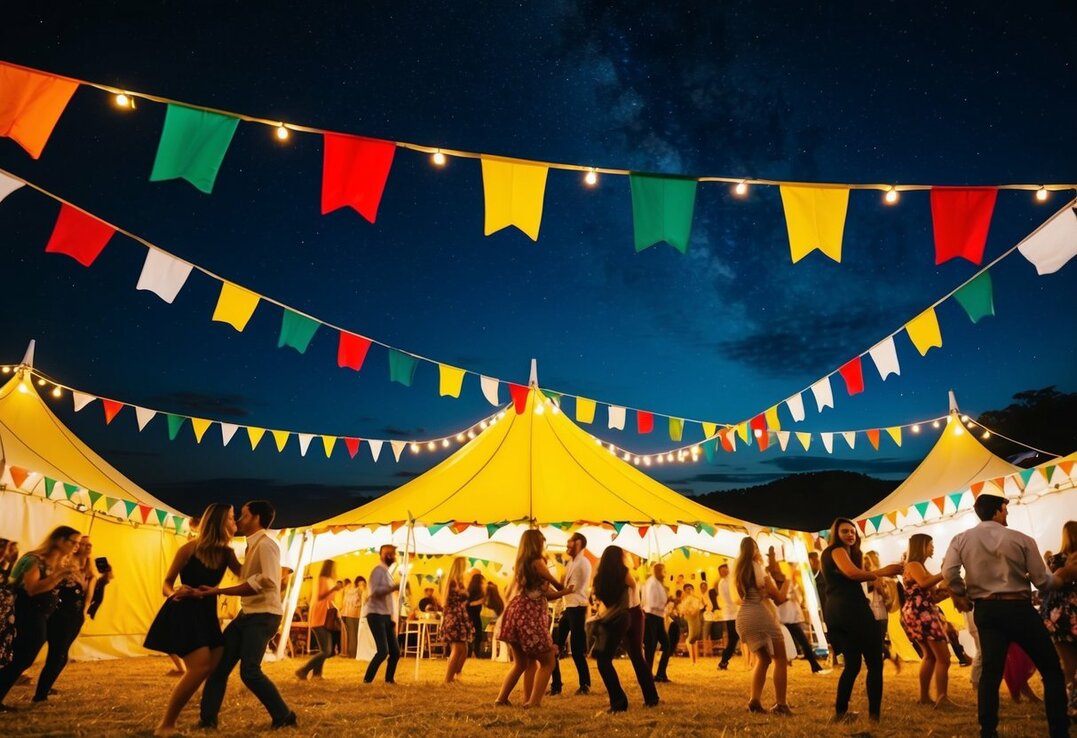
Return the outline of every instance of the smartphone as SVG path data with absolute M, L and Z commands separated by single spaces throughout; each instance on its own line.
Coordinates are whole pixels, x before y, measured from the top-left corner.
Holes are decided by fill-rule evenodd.
M 110 572 L 112 568 L 107 559 L 107 558 L 102 556 L 95 559 L 95 565 L 99 572 L 104 573 Z

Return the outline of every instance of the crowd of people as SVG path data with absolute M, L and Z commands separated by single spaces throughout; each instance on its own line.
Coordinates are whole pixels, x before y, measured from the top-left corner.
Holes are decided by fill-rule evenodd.
M 752 671 L 746 709 L 776 716 L 790 715 L 788 634 L 814 673 L 825 674 L 805 629 L 804 597 L 794 572 L 783 568 L 771 548 L 764 557 L 755 539 L 744 537 L 732 566 L 721 564 L 717 586 L 667 578 L 665 563 L 654 562 L 642 583 L 635 577 L 632 556 L 615 545 L 606 546 L 594 567 L 585 536 L 574 532 L 566 547 L 567 561 L 559 577 L 553 573 L 541 530 L 523 532 L 504 604 L 497 587 L 460 557 L 454 558 L 439 590 L 429 587 L 415 609 L 404 614 L 396 547 L 385 544 L 369 577 L 338 580 L 335 561 L 324 561 L 311 587 L 308 620 L 318 650 L 294 673 L 299 680 L 320 679 L 325 661 L 338 653 L 356 657 L 364 626 L 374 647 L 362 681 L 372 683 L 384 665 L 384 681 L 393 684 L 401 650 L 401 621 L 409 617 L 436 617 L 447 657 L 445 683 L 459 683 L 468 656 L 485 655 L 484 611 L 493 610 L 495 639 L 510 652 L 508 669 L 494 703 L 508 708 L 522 679 L 521 708 L 535 709 L 565 689 L 559 660 L 567 649 L 576 670 L 576 696 L 592 692 L 589 658 L 593 658 L 613 713 L 626 711 L 631 702 L 612 663 L 622 653 L 629 659 L 643 706 L 660 705 L 659 685 L 670 682 L 669 664 L 684 633 L 686 658 L 694 662 L 724 640 L 717 667 L 725 671 L 741 645 Z M 899 623 L 920 656 L 919 701 L 940 710 L 962 710 L 949 696 L 950 647 L 964 664 L 967 658 L 938 603 L 948 599 L 964 614 L 977 647 L 972 671 L 981 737 L 997 736 L 999 687 L 1004 677 L 1014 699 L 1039 699 L 1027 684 L 1034 670 L 1043 680 L 1043 700 L 1051 737 L 1067 736 L 1077 699 L 1077 521 L 1063 525 L 1060 551 L 1042 557 L 1033 539 L 1007 527 L 1007 499 L 984 493 L 974 503 L 980 524 L 954 537 L 936 572 L 934 542 L 928 534 L 912 534 L 901 562 L 882 563 L 874 552 L 862 551 L 859 531 L 852 519 L 835 519 L 826 548 L 809 556 L 833 666 L 840 665 L 831 721 L 850 722 L 858 718 L 848 707 L 861 669 L 865 668 L 868 718 L 879 722 L 884 702 L 883 663 L 889 658 L 899 670 L 902 662 L 887 644 L 889 615 L 900 609 Z M 181 673 L 154 734 L 175 735 L 180 713 L 201 687 L 199 726 L 216 728 L 230 673 L 239 665 L 241 682 L 262 702 L 274 728 L 295 726 L 298 719 L 260 665 L 283 614 L 279 546 L 265 533 L 276 515 L 270 502 L 244 503 L 238 520 L 231 505 L 211 504 L 199 520 L 198 535 L 179 549 L 162 585 L 163 603 L 146 636 L 145 647 L 174 657 Z M 3 700 L 47 645 L 47 654 L 32 701 L 48 700 L 103 579 L 89 536 L 60 525 L 34 550 L 20 557 L 16 543 L 0 539 L 0 711 L 12 710 Z M 220 594 L 239 597 L 240 610 L 222 632 L 217 604 Z M 231 545 L 237 533 L 247 538 L 242 564 Z M 773 686 L 773 706 L 763 704 L 768 675 Z M 239 579 L 235 586 L 220 587 L 227 570 Z M 551 609 L 561 614 L 551 626 Z

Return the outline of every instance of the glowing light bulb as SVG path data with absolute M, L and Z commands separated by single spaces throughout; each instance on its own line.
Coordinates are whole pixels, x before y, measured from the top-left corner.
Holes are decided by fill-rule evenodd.
M 889 205 L 893 205 L 897 203 L 899 199 L 899 194 L 897 190 L 892 186 L 884 195 L 884 199 L 885 203 Z
M 38 383 L 38 385 L 43 387 L 47 383 L 45 379 L 39 378 Z
M 435 442 L 431 441 L 432 442 L 429 442 L 427 446 L 428 450 L 433 451 L 437 448 Z
M 418 454 L 420 449 L 417 443 L 411 443 L 410 446 L 410 450 L 414 453 Z
M 3 366 L 0 370 L 3 374 L 7 374 L 11 372 L 11 367 L 9 366 Z
M 431 159 L 433 164 L 439 167 L 445 166 L 447 159 L 444 153 L 437 149 L 432 155 Z
M 638 456 L 633 458 L 633 463 L 638 466 L 640 463 L 640 456 L 639 458 Z
M 657 463 L 662 464 L 664 463 L 664 456 L 660 454 L 656 456 L 656 459 Z
M 62 393 L 61 389 L 57 385 L 52 391 L 52 396 L 57 398 L 61 397 Z
M 596 171 L 592 168 L 586 173 L 584 177 L 584 181 L 587 186 L 592 187 L 596 186 L 598 181 L 598 176 Z
M 474 431 L 469 431 L 467 435 L 468 439 L 474 439 L 476 435 Z
M 596 436 L 595 440 L 598 445 L 602 445 L 602 441 L 598 438 Z
M 29 389 L 27 387 L 25 383 L 20 383 L 18 389 L 19 392 L 24 394 L 28 394 L 29 393 Z
M 480 428 L 484 430 L 488 427 L 488 424 L 485 420 L 480 423 Z
M 940 424 L 938 420 L 937 420 L 932 423 L 933 428 L 937 428 L 936 429 L 940 427 Z
M 465 435 L 464 433 L 461 433 L 457 434 L 456 439 L 459 442 L 463 442 L 465 439 Z
M 629 461 L 631 457 L 631 454 L 625 451 L 622 457 L 624 461 Z
M 1036 192 L 1035 198 L 1039 202 L 1045 202 L 1048 198 L 1048 192 L 1045 187 L 1041 186 Z
M 447 438 L 442 440 L 442 447 L 445 448 L 449 447 L 449 441 Z
M 651 458 L 649 457 L 644 457 L 643 460 L 645 466 L 650 466 L 651 464 Z
M 502 411 L 498 413 L 496 417 L 497 419 L 501 419 L 505 417 L 505 411 Z
M 132 109 L 135 107 L 133 98 L 123 93 L 115 94 L 114 100 L 115 106 L 126 109 Z
M 288 139 L 290 135 L 290 131 L 282 124 L 281 124 L 276 127 L 275 132 L 276 138 L 281 141 L 284 141 Z
M 960 425 L 955 425 L 954 428 L 954 436 L 958 436 L 964 433 L 964 428 Z
M 919 433 L 920 432 L 920 428 L 919 424 L 915 424 L 911 427 L 911 431 L 915 434 Z
M 534 408 L 534 413 L 537 415 L 542 415 L 544 412 L 544 407 L 543 403 L 537 403 Z
M 746 197 L 748 190 L 748 185 L 744 180 L 735 185 L 734 190 L 734 194 L 739 197 Z
M 673 454 L 671 453 L 669 453 L 666 458 L 667 461 L 672 462 L 673 460 Z
M 440 578 L 443 576 L 443 569 L 441 568 L 437 568 L 436 573 L 437 577 Z
M 560 412 L 559 406 L 555 403 L 552 407 L 552 412 L 555 414 L 559 414 Z
M 961 418 L 962 422 L 967 423 L 968 423 L 970 419 L 968 415 L 962 415 Z
M 985 430 L 981 437 L 981 438 L 985 440 L 990 439 L 991 435 L 990 431 Z

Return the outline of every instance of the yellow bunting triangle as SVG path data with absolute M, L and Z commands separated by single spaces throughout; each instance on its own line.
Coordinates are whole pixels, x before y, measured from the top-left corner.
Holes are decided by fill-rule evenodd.
M 929 308 L 907 324 L 905 328 L 911 340 L 921 355 L 925 355 L 931 347 L 941 347 L 943 343 L 940 329 L 934 308 Z
M 841 261 L 842 240 L 849 195 L 849 189 L 808 187 L 781 185 L 780 192 L 787 222 L 792 262 L 796 263 L 813 250 L 818 249 L 837 262 Z
M 275 442 L 278 452 L 282 452 L 286 445 L 290 434 L 288 431 L 273 430 L 271 432 Z
M 708 422 L 702 422 L 702 427 L 704 434 L 705 438 L 710 438 L 714 436 L 717 430 L 717 424 Z
M 765 411 L 765 418 L 767 425 L 770 430 L 777 431 L 781 430 L 780 422 L 778 417 L 777 406 L 774 406 Z
M 264 428 L 247 427 L 247 432 L 250 442 L 252 451 L 256 449 L 265 432 Z
M 801 444 L 805 451 L 809 450 L 810 445 L 811 441 L 811 433 L 807 432 L 796 432 L 797 439 Z
M 481 160 L 483 178 L 485 209 L 485 235 L 489 235 L 506 227 L 513 225 L 537 242 L 542 215 L 544 195 L 548 168 L 541 165 L 485 158 Z
M 902 429 L 899 425 L 898 427 L 890 427 L 886 428 L 886 431 L 894 441 L 896 445 L 900 447 L 902 444 Z
M 895 511 L 887 513 L 885 516 L 890 523 L 895 529 L 897 526 L 897 519 L 898 513 Z
M 222 282 L 220 295 L 212 317 L 213 321 L 228 323 L 240 332 L 244 330 L 259 301 L 259 295 L 229 282 Z
M 596 401 L 580 397 L 576 397 L 576 420 L 580 422 L 589 424 L 593 422 L 596 410 Z
M 334 436 L 327 436 L 323 435 L 321 437 L 326 456 L 327 458 L 331 457 L 333 449 L 338 438 Z
M 196 440 L 196 442 L 200 443 L 204 435 L 212 423 L 210 420 L 198 418 L 191 418 L 192 426 Z
M 439 364 L 439 396 L 450 396 L 458 399 L 461 392 L 462 383 L 465 374 L 465 370 L 443 364 Z
M 742 442 L 749 445 L 749 428 L 747 422 L 742 422 L 737 425 L 736 428 L 737 435 L 741 438 Z

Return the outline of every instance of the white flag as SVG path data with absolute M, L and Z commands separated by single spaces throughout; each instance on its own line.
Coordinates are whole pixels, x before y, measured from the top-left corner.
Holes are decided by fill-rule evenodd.
M 177 259 L 155 248 L 148 248 L 147 255 L 136 289 L 152 291 L 167 303 L 172 303 L 189 276 L 192 269 L 192 265 Z
M 882 380 L 886 380 L 890 373 L 900 376 L 900 368 L 893 336 L 890 336 L 869 350 L 869 353 L 876 366 Z
M 798 393 L 786 399 L 787 406 L 795 422 L 803 421 L 805 417 L 805 413 L 802 394 Z
M 790 435 L 790 431 L 776 431 L 776 435 L 779 443 L 780 449 L 784 452 L 786 449 L 789 441 Z
M 0 172 L 0 203 L 10 194 L 16 190 L 24 186 L 23 182 L 8 176 Z
M 375 439 L 373 440 L 368 440 L 368 445 L 370 449 L 373 460 L 377 463 L 384 441 Z
M 391 440 L 390 445 L 396 461 L 399 462 L 402 452 L 407 445 L 407 441 L 397 440 Z
M 95 396 L 87 394 L 77 391 L 73 391 L 73 403 L 75 412 L 78 412 L 85 408 L 88 404 L 97 399 Z
M 608 405 L 608 418 L 609 416 L 608 428 L 613 429 L 624 430 L 626 415 L 626 409 L 623 407 Z
M 855 439 L 856 435 L 855 431 L 849 431 L 847 432 L 841 432 L 844 438 L 850 449 L 855 449 Z
M 490 377 L 480 375 L 480 383 L 482 392 L 484 396 L 491 405 L 497 406 L 500 404 L 498 396 L 499 386 L 498 380 Z
M 142 431 L 146 426 L 156 415 L 156 411 L 136 406 L 135 409 L 136 418 L 138 423 L 139 431 Z
M 833 433 L 827 432 L 821 432 L 820 436 L 827 453 L 833 453 Z
M 221 422 L 220 424 L 223 444 L 226 447 L 238 429 L 238 426 L 234 424 Z
M 817 403 L 818 412 L 821 412 L 824 407 L 834 407 L 833 395 L 829 376 L 821 379 L 811 386 L 811 390 Z
M 1077 254 L 1077 211 L 1068 207 L 1033 233 L 1020 244 L 1019 249 L 1023 256 L 1035 266 L 1038 274 L 1042 275 L 1056 272 Z
M 296 433 L 300 446 L 301 456 L 305 456 L 312 440 L 313 440 L 314 434 L 304 433 Z

